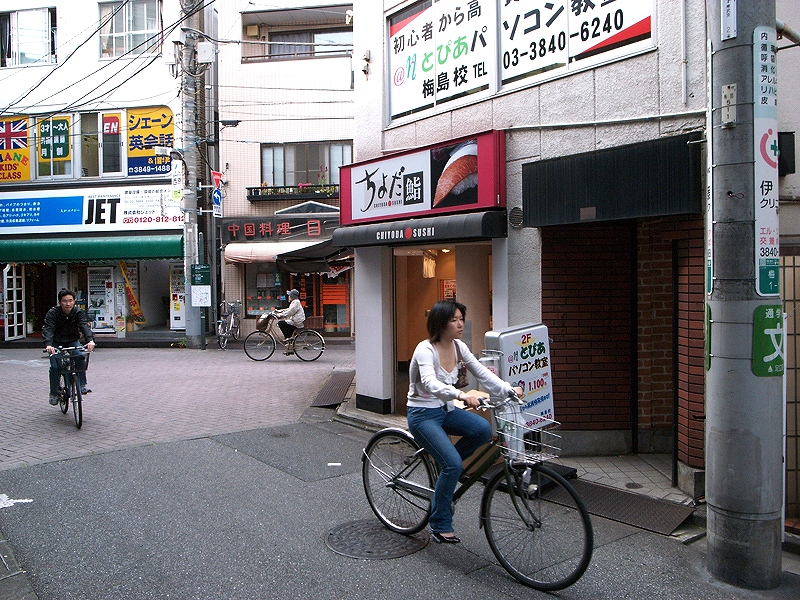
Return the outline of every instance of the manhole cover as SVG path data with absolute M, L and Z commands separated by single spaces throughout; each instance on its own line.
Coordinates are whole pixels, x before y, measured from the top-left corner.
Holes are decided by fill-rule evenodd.
M 429 535 L 426 530 L 413 536 L 407 536 L 396 533 L 389 530 L 376 520 L 371 519 L 363 521 L 356 521 L 343 524 L 330 531 L 326 537 L 326 545 L 334 552 L 351 558 L 370 559 L 386 559 L 397 558 L 411 554 L 425 547 L 429 540 Z

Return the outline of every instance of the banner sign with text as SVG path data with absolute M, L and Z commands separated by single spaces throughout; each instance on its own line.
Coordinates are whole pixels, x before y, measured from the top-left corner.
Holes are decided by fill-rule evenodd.
M 128 175 L 168 175 L 171 170 L 171 158 L 167 156 L 157 156 L 155 152 L 155 146 L 174 147 L 174 117 L 172 111 L 167 107 L 162 107 L 128 109 L 128 126 L 127 130 L 128 158 Z
M 31 176 L 30 169 L 30 149 L 28 119 L 25 117 L 13 119 L 0 119 L 0 183 L 5 183 L 25 181 L 29 181 Z
M 503 131 L 493 131 L 468 138 L 456 140 L 417 151 L 401 153 L 376 160 L 344 166 L 340 172 L 340 209 L 342 225 L 401 219 L 418 216 L 469 211 L 505 206 L 505 153 Z
M 655 47 L 655 0 L 570 1 L 518 0 L 440 0 L 427 8 L 420 2 L 389 17 L 388 72 L 391 114 L 394 119 L 469 95 L 494 93 L 498 74 L 501 88 L 518 81 L 533 83 L 622 58 Z
M 68 190 L 42 190 L 23 192 L 6 192 L 0 198 L 0 235 L 7 234 L 79 232 L 96 233 L 112 231 L 182 229 L 183 217 L 179 205 L 170 202 L 171 190 L 170 186 L 138 186 L 134 187 L 118 187 L 84 188 Z

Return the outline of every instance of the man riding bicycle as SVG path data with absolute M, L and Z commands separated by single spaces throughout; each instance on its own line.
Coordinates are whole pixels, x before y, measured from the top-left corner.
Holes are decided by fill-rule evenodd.
M 280 309 L 273 312 L 279 318 L 278 325 L 285 339 L 289 339 L 298 329 L 303 327 L 305 319 L 305 315 L 303 307 L 299 299 L 301 295 L 297 289 L 292 289 L 287 293 L 291 303 L 286 309 Z
M 89 352 L 93 351 L 95 344 L 92 331 L 88 324 L 86 312 L 75 305 L 75 293 L 70 290 L 62 289 L 58 295 L 59 304 L 48 311 L 45 317 L 42 332 L 46 352 L 50 355 L 50 368 L 49 375 L 50 383 L 49 404 L 58 405 L 59 381 L 59 365 L 56 355 L 56 346 L 68 347 L 80 345 L 81 332 L 87 342 L 85 347 Z M 87 385 L 85 369 L 79 369 L 78 374 L 82 395 L 91 392 Z M 76 358 L 76 362 L 83 360 L 83 356 Z

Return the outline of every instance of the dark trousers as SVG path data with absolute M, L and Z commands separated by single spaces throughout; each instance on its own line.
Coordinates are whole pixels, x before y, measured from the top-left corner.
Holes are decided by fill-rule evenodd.
M 286 339 L 290 337 L 296 332 L 298 328 L 284 320 L 278 321 L 278 325 Z

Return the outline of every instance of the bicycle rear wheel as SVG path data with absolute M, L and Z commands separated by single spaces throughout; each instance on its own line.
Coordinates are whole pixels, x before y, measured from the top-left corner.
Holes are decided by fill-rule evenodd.
M 217 322 L 217 339 L 219 348 L 224 350 L 227 346 L 228 334 L 228 324 L 226 320 L 222 320 Z
M 413 456 L 420 448 L 410 435 L 398 430 L 384 430 L 374 435 L 368 443 L 362 457 L 362 480 L 369 505 L 380 521 L 388 528 L 399 533 L 409 535 L 421 531 L 427 523 L 431 513 L 431 499 L 399 486 L 398 479 L 433 490 L 434 484 L 434 470 L 427 455 Z
M 264 361 L 271 357 L 274 352 L 276 345 L 275 340 L 271 334 L 258 331 L 250 333 L 245 339 L 244 344 L 244 349 L 247 356 L 253 360 L 258 361 Z
M 313 361 L 319 358 L 325 350 L 325 343 L 323 337 L 316 331 L 306 329 L 299 332 L 295 338 L 294 343 L 294 352 L 302 361 Z
M 230 329 L 230 334 L 234 341 L 238 340 L 240 336 L 240 321 L 238 316 L 234 316 Z
M 71 396 L 73 407 L 73 414 L 76 427 L 80 429 L 82 425 L 82 399 L 81 388 L 79 384 L 77 374 L 71 378 L 70 386 Z
M 583 502 L 568 482 L 558 474 L 541 465 L 527 465 L 531 472 L 526 476 L 526 465 L 509 467 L 509 477 L 503 469 L 494 476 L 485 489 L 482 500 L 481 515 L 486 537 L 493 552 L 503 567 L 521 583 L 542 591 L 553 591 L 563 589 L 576 582 L 588 568 L 593 550 L 593 532 L 590 518 Z

